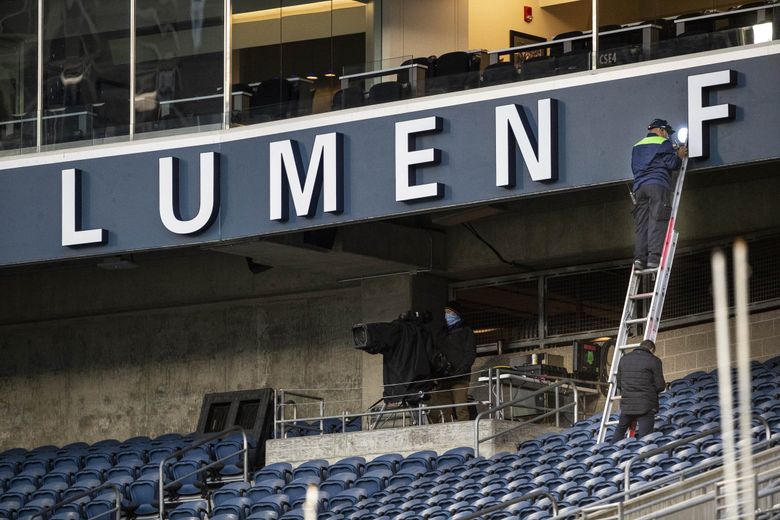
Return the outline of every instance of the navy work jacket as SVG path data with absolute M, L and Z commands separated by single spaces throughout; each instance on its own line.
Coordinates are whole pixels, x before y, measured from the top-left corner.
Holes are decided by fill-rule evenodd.
M 635 144 L 632 151 L 632 169 L 634 177 L 633 188 L 634 193 L 642 184 L 658 184 L 671 189 L 671 172 L 678 169 L 681 164 L 681 160 L 677 155 L 670 140 L 649 132 L 646 137 Z

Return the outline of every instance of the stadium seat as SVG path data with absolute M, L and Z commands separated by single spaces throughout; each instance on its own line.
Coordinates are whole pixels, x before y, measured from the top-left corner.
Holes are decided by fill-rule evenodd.
M 215 506 L 220 505 L 228 499 L 233 498 L 248 496 L 248 492 L 251 487 L 248 483 L 242 481 L 240 482 L 234 482 L 226 484 L 213 492 L 211 496 L 213 502 Z
M 330 466 L 328 470 L 329 477 L 330 477 L 343 472 L 350 473 L 359 477 L 359 476 L 363 474 L 366 464 L 365 458 L 357 456 L 353 456 L 342 459 Z
M 253 479 L 256 483 L 269 477 L 283 480 L 286 482 L 292 481 L 292 468 L 290 464 L 285 462 L 281 462 L 279 463 L 274 463 L 266 466 L 254 472 Z
M 361 500 L 365 499 L 369 494 L 363 489 L 359 487 L 355 487 L 353 488 L 347 489 L 334 496 L 330 497 L 329 504 L 330 509 L 334 510 L 339 507 L 351 506 Z
M 375 470 L 366 471 L 363 476 L 354 481 L 354 485 L 363 488 L 370 495 L 382 490 L 387 486 L 388 480 L 394 475 L 387 469 L 373 469 Z
M 283 494 L 275 494 L 263 498 L 256 502 L 253 502 L 251 506 L 251 513 L 250 518 L 257 518 L 263 513 L 272 512 L 279 516 L 280 516 L 290 509 L 290 503 L 288 497 Z
M 292 475 L 293 480 L 296 480 L 304 476 L 313 476 L 320 480 L 322 480 L 327 477 L 328 461 L 321 459 L 314 460 L 310 460 L 301 464 L 293 470 Z
M 331 107 L 333 111 L 337 110 L 358 107 L 364 105 L 366 100 L 362 88 L 355 86 L 351 86 L 347 88 L 338 90 L 334 95 Z
M 304 497 L 310 484 L 319 485 L 320 481 L 319 477 L 311 474 L 306 474 L 294 479 L 283 488 L 282 493 L 286 495 L 291 505 L 300 497 Z
M 130 497 L 129 509 L 133 512 L 136 517 L 142 517 L 155 516 L 159 514 L 158 503 L 158 486 L 156 481 L 148 480 L 136 480 L 128 486 L 128 493 Z
M 174 481 L 178 481 L 177 486 L 176 493 L 181 496 L 192 496 L 201 495 L 206 487 L 205 478 L 205 470 L 202 470 L 204 464 L 202 461 L 194 459 L 184 459 L 173 464 L 171 470 Z
M 255 483 L 246 493 L 247 496 L 251 498 L 253 502 L 257 502 L 263 498 L 278 493 L 287 483 L 282 479 L 269 476 L 262 480 Z

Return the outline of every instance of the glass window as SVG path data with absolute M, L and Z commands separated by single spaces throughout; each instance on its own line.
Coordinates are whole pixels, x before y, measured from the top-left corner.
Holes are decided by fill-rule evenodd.
M 23 0 L 5 0 L 2 5 L 2 15 L 0 15 L 0 154 L 15 154 L 36 145 L 37 75 L 37 5 Z
M 223 94 L 223 17 L 224 5 L 222 0 L 136 0 L 136 84 L 135 101 L 136 133 L 196 127 L 206 130 L 220 128 L 222 120 Z
M 102 2 L 98 0 L 44 0 L 43 145 L 57 145 L 76 141 L 109 139 L 127 135 L 129 118 L 129 1 Z
M 233 66 L 233 122 L 240 124 L 256 123 L 331 110 L 334 93 L 341 87 L 338 78 L 345 66 L 366 62 L 367 19 L 368 15 L 366 2 L 358 0 L 234 0 L 233 5 L 232 24 Z

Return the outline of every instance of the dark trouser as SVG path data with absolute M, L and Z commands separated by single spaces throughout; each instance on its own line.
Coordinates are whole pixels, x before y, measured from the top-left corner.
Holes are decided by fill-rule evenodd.
M 468 390 L 470 382 L 470 375 L 466 375 L 462 377 L 442 379 L 437 382 L 437 386 L 432 394 L 427 406 L 442 406 L 468 402 Z M 452 408 L 443 408 L 429 411 L 429 420 L 434 423 L 443 422 L 450 422 L 454 419 L 458 421 L 466 421 L 470 419 L 469 414 L 468 407 L 464 406 L 460 406 Z
M 654 430 L 655 412 L 652 410 L 643 415 L 639 415 L 625 414 L 621 413 L 617 427 L 613 434 L 612 441 L 614 443 L 625 437 L 627 431 L 630 425 L 636 420 L 637 425 L 635 434 L 635 438 L 640 439 L 640 438 L 653 432 Z
M 667 230 L 669 219 L 671 215 L 671 205 L 669 201 L 670 190 L 658 184 L 642 184 L 635 193 L 636 205 L 633 211 L 636 232 L 634 258 L 645 263 L 659 263 Z

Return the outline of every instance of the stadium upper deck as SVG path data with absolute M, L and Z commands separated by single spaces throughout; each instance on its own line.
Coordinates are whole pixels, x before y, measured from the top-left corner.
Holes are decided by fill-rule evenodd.
M 777 3 L 700 0 L 673 3 L 600 1 L 594 17 L 590 1 L 529 1 L 525 12 L 519 3 L 500 0 L 397 2 L 374 0 L 205 0 L 158 2 L 150 0 L 115 2 L 43 0 L 36 5 L 16 0 L 4 2 L 0 11 L 0 153 L 12 155 L 59 148 L 239 126 L 447 92 L 647 61 L 671 56 L 750 44 L 779 38 Z M 596 39 L 592 34 L 594 21 L 598 27 Z

